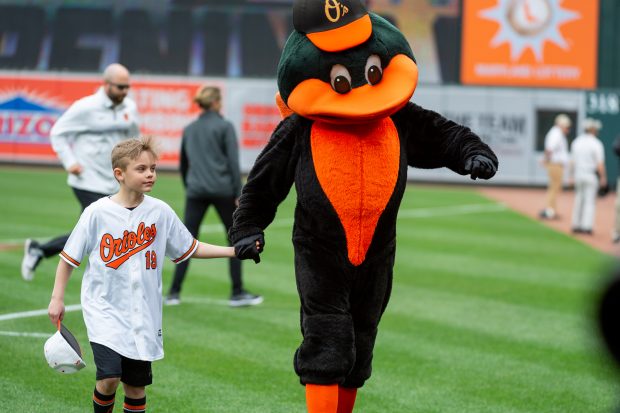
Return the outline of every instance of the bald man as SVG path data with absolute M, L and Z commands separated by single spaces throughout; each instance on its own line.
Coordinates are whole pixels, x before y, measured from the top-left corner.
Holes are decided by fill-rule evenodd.
M 136 103 L 127 96 L 130 88 L 130 73 L 123 65 L 115 63 L 108 66 L 103 73 L 103 81 L 101 87 L 93 94 L 80 99 L 73 103 L 64 114 L 60 116 L 52 128 L 50 134 L 51 145 L 68 173 L 67 183 L 73 191 L 83 210 L 93 202 L 102 197 L 115 193 L 118 189 L 118 185 L 112 174 L 111 157 L 111 150 L 119 141 L 138 136 L 139 132 Z M 21 272 L 23 278 L 28 281 L 32 280 L 37 266 L 43 258 L 57 255 L 62 249 L 70 234 L 65 234 L 43 244 L 31 239 L 25 241 Z

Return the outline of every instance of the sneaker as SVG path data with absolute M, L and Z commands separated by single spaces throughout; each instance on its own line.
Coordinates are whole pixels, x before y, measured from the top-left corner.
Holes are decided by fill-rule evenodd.
M 549 208 L 546 208 L 539 213 L 539 217 L 542 219 L 549 219 L 549 220 L 557 218 L 555 211 Z
M 180 304 L 181 302 L 180 297 L 178 293 L 170 293 L 166 298 L 164 302 L 165 306 L 175 306 Z
M 614 233 L 614 234 L 612 238 L 612 242 L 615 243 L 620 243 L 620 233 Z
M 31 239 L 26 239 L 24 246 L 24 255 L 21 266 L 21 273 L 22 277 L 25 281 L 29 281 L 33 280 L 35 270 L 39 263 L 43 257 L 43 251 L 39 248 L 39 244 L 35 241 Z
M 263 302 L 263 297 L 259 295 L 255 295 L 250 293 L 246 291 L 242 291 L 241 293 L 235 294 L 232 295 L 229 301 L 229 306 L 233 307 L 252 306 L 257 305 Z

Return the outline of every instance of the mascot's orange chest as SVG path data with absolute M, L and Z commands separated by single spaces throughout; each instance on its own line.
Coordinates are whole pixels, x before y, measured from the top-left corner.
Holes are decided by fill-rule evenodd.
M 337 213 L 346 234 L 348 258 L 353 265 L 360 265 L 364 260 L 373 237 L 378 220 L 386 207 L 393 192 L 398 178 L 400 154 L 400 142 L 396 128 L 390 117 L 373 122 L 356 125 L 340 125 L 314 121 L 311 132 L 311 149 L 315 171 L 322 189 Z

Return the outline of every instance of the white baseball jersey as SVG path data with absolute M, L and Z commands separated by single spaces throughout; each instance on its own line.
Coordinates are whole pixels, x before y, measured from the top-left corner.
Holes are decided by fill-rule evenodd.
M 544 149 L 550 152 L 550 162 L 553 163 L 566 164 L 569 159 L 567 139 L 559 126 L 553 126 L 545 136 Z
M 593 183 L 597 181 L 596 172 L 599 164 L 604 163 L 604 148 L 602 142 L 595 136 L 588 133 L 584 133 L 576 138 L 571 145 L 571 153 L 574 169 L 575 180 L 589 180 Z
M 84 320 L 87 328 L 89 341 L 103 345 L 126 357 L 133 359 L 151 361 L 163 358 L 162 311 L 162 271 L 164 256 L 171 258 L 177 264 L 189 258 L 198 247 L 198 243 L 166 202 L 145 195 L 141 204 L 132 210 L 125 208 L 105 196 L 85 209 L 60 255 L 69 264 L 77 268 L 85 255 L 88 259 L 82 282 L 81 301 Z

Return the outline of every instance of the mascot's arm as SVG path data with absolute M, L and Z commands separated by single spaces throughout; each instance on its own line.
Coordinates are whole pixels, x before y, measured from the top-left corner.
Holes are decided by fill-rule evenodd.
M 298 156 L 297 136 L 303 128 L 300 127 L 301 121 L 298 116 L 292 115 L 281 122 L 272 135 L 267 145 L 260 154 L 250 172 L 247 181 L 242 190 L 238 206 L 233 215 L 233 224 L 229 232 L 230 241 L 234 244 L 244 238 L 262 235 L 263 231 L 273 220 L 278 206 L 287 196 L 293 183 Z
M 434 168 L 447 167 L 462 175 L 471 174 L 472 178 L 479 177 L 488 179 L 493 176 L 498 166 L 498 160 L 493 151 L 474 133 L 470 129 L 445 118 L 437 113 L 423 108 L 410 102 L 402 109 L 392 116 L 399 131 L 406 139 L 408 162 L 410 166 L 427 169 Z

